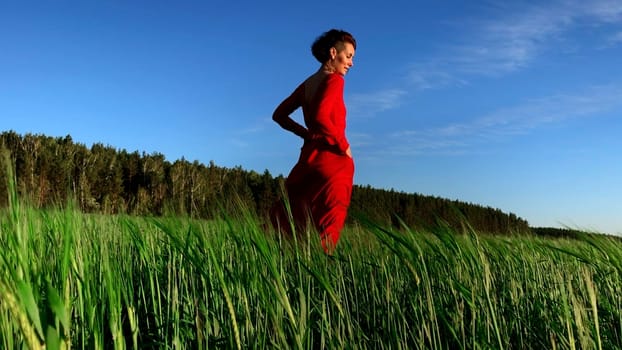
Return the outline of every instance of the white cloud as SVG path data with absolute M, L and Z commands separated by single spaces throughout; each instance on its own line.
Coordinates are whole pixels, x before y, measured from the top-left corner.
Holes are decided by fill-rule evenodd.
M 622 44 L 622 31 L 621 31 L 611 36 L 608 41 L 609 45 L 613 45 L 613 46 L 617 45 Z
M 445 45 L 440 52 L 430 57 L 426 63 L 413 65 L 411 76 L 414 87 L 445 87 L 449 81 L 465 83 L 467 77 L 475 75 L 497 76 L 513 72 L 527 67 L 541 54 L 562 42 L 568 45 L 574 45 L 572 38 L 567 37 L 567 33 L 579 26 L 619 25 L 622 20 L 622 0 L 597 0 L 587 1 L 579 0 L 565 1 L 561 0 L 530 5 L 522 2 L 518 3 L 499 2 L 496 6 L 491 20 L 479 20 L 466 26 L 464 36 L 456 42 Z M 442 77 L 440 84 L 429 84 L 433 77 Z M 426 73 L 430 65 L 434 67 L 433 74 Z M 602 37 L 602 43 L 612 38 Z M 618 34 L 614 40 L 622 40 Z
M 530 101 L 524 105 L 496 112 L 479 120 L 475 123 L 477 132 L 504 136 L 514 134 L 521 134 L 546 124 L 561 123 L 569 119 L 594 117 L 612 109 L 622 106 L 622 87 L 600 86 L 588 89 L 582 93 L 572 94 L 561 94 Z
M 494 12 L 489 20 L 466 21 L 463 37 L 454 43 L 444 44 L 440 51 L 419 62 L 410 64 L 407 76 L 408 85 L 365 94 L 352 94 L 348 100 L 350 115 L 369 117 L 383 111 L 399 107 L 412 91 L 417 91 L 469 85 L 469 79 L 474 76 L 498 76 L 514 72 L 529 66 L 541 54 L 561 43 L 571 46 L 575 44 L 572 39 L 564 36 L 578 26 L 593 26 L 617 24 L 622 22 L 622 0 L 560 0 L 550 2 L 530 4 L 525 2 L 512 2 L 502 1 L 494 5 Z M 601 38 L 603 43 L 607 42 L 609 46 L 622 43 L 622 30 L 615 35 Z
M 618 0 L 594 0 L 590 1 L 583 1 L 573 2 L 581 9 L 578 11 L 584 11 L 586 15 L 593 16 L 598 20 L 603 22 L 614 23 L 618 22 L 619 23 L 622 19 L 622 2 Z
M 406 95 L 406 91 L 399 89 L 388 89 L 386 90 L 382 90 L 371 93 L 362 94 L 362 93 L 350 95 L 347 99 L 348 105 L 348 114 L 351 116 L 372 116 L 379 112 L 395 108 L 399 106 Z
M 456 70 L 462 73 L 471 74 L 496 75 L 510 72 L 526 67 L 541 51 L 546 49 L 548 43 L 554 40 L 572 24 L 577 14 L 565 5 L 558 5 L 549 7 L 541 7 L 535 6 L 520 8 L 512 6 L 501 8 L 503 12 L 509 13 L 493 20 L 482 22 L 471 40 L 467 40 L 451 48 L 452 62 Z
M 373 144 L 374 140 L 373 136 L 369 134 L 352 132 L 349 132 L 348 135 L 347 134 L 349 142 L 353 148 L 354 149 L 364 147 Z
M 254 138 L 259 134 L 265 133 L 267 129 L 268 130 L 278 130 L 280 127 L 273 121 L 271 117 L 260 117 L 255 120 L 254 124 L 249 125 L 245 128 L 229 130 L 230 135 L 229 137 L 229 141 L 234 147 L 243 148 L 247 148 L 252 145 Z
M 435 89 L 454 86 L 462 86 L 467 85 L 466 81 L 455 76 L 446 69 L 443 69 L 438 62 L 438 63 L 421 64 L 412 66 L 408 75 L 409 82 L 414 86 L 415 90 L 422 90 Z
M 473 147 L 483 143 L 496 142 L 509 137 L 526 134 L 546 125 L 559 124 L 571 119 L 595 117 L 612 110 L 622 108 L 622 87 L 608 86 L 601 86 L 591 88 L 581 93 L 571 94 L 562 94 L 536 100 L 529 101 L 523 105 L 500 110 L 465 122 L 449 124 L 444 126 L 424 130 L 396 132 L 390 136 L 392 144 L 400 144 L 400 148 L 392 148 L 390 152 L 395 155 L 412 155 L 436 153 L 441 154 L 460 154 L 472 150 Z

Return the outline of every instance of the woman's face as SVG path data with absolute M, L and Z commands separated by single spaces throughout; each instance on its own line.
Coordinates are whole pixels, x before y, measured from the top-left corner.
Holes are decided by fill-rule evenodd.
M 340 45 L 340 50 L 336 47 L 331 48 L 331 58 L 329 63 L 336 73 L 343 75 L 345 75 L 348 71 L 353 65 L 353 58 L 355 54 L 355 50 L 352 44 L 348 42 L 346 42 Z

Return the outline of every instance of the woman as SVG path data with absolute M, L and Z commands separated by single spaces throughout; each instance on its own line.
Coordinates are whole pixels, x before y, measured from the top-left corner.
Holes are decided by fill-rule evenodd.
M 344 77 L 352 66 L 357 42 L 349 32 L 333 29 L 324 33 L 314 41 L 311 48 L 313 55 L 321 65 L 318 71 L 309 77 L 301 84 L 274 111 L 273 118 L 281 127 L 302 138 L 304 142 L 298 162 L 291 171 L 285 183 L 295 227 L 298 231 L 304 230 L 310 220 L 319 232 L 323 249 L 328 254 L 332 254 L 336 246 L 346 218 L 351 196 L 354 168 L 351 150 L 345 134 L 346 122 L 346 110 L 343 98 Z M 287 233 L 292 234 L 290 225 L 282 202 L 276 206 L 272 215 L 274 226 Z M 301 106 L 304 117 L 304 127 L 289 116 Z

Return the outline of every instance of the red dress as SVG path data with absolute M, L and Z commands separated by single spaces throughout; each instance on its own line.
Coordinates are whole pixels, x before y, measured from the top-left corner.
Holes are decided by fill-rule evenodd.
M 344 78 L 339 74 L 334 73 L 326 76 L 312 99 L 308 103 L 305 98 L 305 83 L 299 85 L 294 92 L 279 105 L 272 116 L 282 127 L 305 139 L 299 159 L 287 178 L 285 185 L 295 225 L 298 230 L 304 229 L 310 219 L 320 233 L 324 252 L 331 253 L 336 246 L 346 218 L 351 196 L 354 171 L 353 159 L 344 153 L 350 147 L 345 135 L 346 121 L 346 108 L 343 100 Z M 282 203 L 272 214 L 273 223 L 283 231 L 292 234 Z M 306 128 L 294 121 L 289 115 L 302 106 Z

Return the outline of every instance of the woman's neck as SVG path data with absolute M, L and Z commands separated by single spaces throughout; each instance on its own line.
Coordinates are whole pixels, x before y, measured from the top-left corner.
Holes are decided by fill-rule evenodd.
M 323 72 L 325 74 L 331 74 L 335 72 L 336 71 L 332 65 L 325 63 L 320 67 L 319 72 Z

